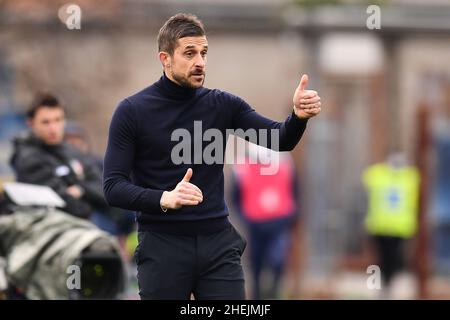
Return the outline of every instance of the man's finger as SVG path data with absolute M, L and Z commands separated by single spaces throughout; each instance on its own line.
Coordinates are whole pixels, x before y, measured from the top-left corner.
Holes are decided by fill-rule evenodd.
M 319 102 L 311 104 L 301 104 L 299 108 L 303 110 L 314 109 L 320 107 L 321 107 L 321 103 L 319 100 Z
M 321 108 L 319 107 L 317 108 L 306 110 L 303 111 L 308 114 L 316 115 L 321 112 Z
M 197 187 L 197 186 L 193 184 L 188 182 L 189 183 L 185 183 L 184 186 L 190 189 L 195 190 L 201 194 L 202 196 L 202 192 L 201 189 Z
M 200 198 L 203 198 L 203 195 L 201 193 L 194 189 L 183 189 L 183 191 L 180 190 L 181 193 L 187 195 L 191 195 L 196 196 Z
M 321 100 L 319 96 L 316 96 L 312 98 L 304 98 L 300 99 L 300 103 L 303 104 L 313 104 L 319 102 Z
M 305 90 L 300 93 L 300 99 L 304 99 L 313 98 L 317 96 L 318 96 L 318 95 L 317 91 L 313 90 Z
M 307 74 L 303 74 L 300 81 L 299 88 L 302 91 L 304 91 L 308 83 L 309 79 L 309 78 Z
M 198 201 L 186 200 L 181 200 L 180 203 L 180 205 L 185 206 L 189 206 L 198 205 L 199 203 Z
M 189 182 L 193 174 L 193 170 L 190 168 L 189 167 L 185 175 L 186 176 L 184 176 L 182 181 Z
M 199 196 L 192 195 L 186 194 L 181 194 L 179 195 L 182 200 L 196 201 L 201 202 L 203 201 L 203 198 Z

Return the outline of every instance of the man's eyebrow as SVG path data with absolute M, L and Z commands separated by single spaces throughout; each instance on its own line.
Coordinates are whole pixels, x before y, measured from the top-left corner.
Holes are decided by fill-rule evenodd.
M 196 46 L 194 45 L 190 45 L 186 46 L 184 50 L 195 49 Z M 202 50 L 208 49 L 208 47 L 209 46 L 205 45 Z

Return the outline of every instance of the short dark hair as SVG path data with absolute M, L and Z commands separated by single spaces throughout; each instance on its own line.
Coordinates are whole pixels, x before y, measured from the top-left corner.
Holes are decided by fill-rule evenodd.
M 51 108 L 59 108 L 64 110 L 57 97 L 54 95 L 50 93 L 46 92 L 40 92 L 35 95 L 35 96 L 28 110 L 27 109 L 26 115 L 28 119 L 33 119 L 35 115 L 39 109 L 44 107 Z
M 178 13 L 167 20 L 164 24 L 159 31 L 158 38 L 158 45 L 159 51 L 163 51 L 168 52 L 171 56 L 174 53 L 178 39 L 185 37 L 194 36 L 202 36 L 206 35 L 205 29 L 203 24 L 196 15 L 185 13 Z

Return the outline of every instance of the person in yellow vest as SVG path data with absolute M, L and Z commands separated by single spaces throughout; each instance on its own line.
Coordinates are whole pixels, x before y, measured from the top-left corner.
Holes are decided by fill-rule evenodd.
M 365 221 L 365 226 L 368 233 L 372 238 L 376 252 L 381 273 L 383 288 L 388 292 L 393 278 L 402 268 L 404 264 L 404 252 L 405 240 L 412 238 L 416 233 L 418 226 L 417 212 L 418 213 L 420 174 L 414 166 L 407 165 L 405 156 L 399 152 L 390 155 L 387 162 L 374 164 L 368 167 L 363 173 L 362 179 L 367 191 L 368 198 L 367 215 Z

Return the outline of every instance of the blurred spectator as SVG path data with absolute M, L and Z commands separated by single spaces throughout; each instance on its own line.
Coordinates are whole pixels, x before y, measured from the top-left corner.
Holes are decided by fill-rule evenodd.
M 381 270 L 382 286 L 382 296 L 388 299 L 392 278 L 404 267 L 405 259 L 405 241 L 413 237 L 419 225 L 417 220 L 420 176 L 416 168 L 407 164 L 406 157 L 401 153 L 394 153 L 389 156 L 387 163 L 380 163 L 369 166 L 363 173 L 363 182 L 366 188 L 368 197 L 367 215 L 365 222 L 366 229 L 371 237 L 376 253 L 378 265 Z
M 292 228 L 298 216 L 298 180 L 292 157 L 287 153 L 279 153 L 254 145 L 250 143 L 248 156 L 244 160 L 242 164 L 236 164 L 233 169 L 233 202 L 237 211 L 245 223 L 248 232 L 253 280 L 253 299 L 273 299 L 280 298 L 279 290 L 283 275 L 290 247 L 290 241 Z M 266 267 L 268 267 L 272 281 L 269 291 L 265 292 L 261 276 Z M 277 165 L 277 171 L 271 174 L 264 174 L 263 168 L 268 166 L 270 160 L 270 166 Z
M 66 203 L 65 211 L 78 217 L 88 219 L 94 210 L 104 211 L 110 209 L 103 197 L 101 177 L 101 171 L 91 158 L 70 145 L 64 142 L 65 112 L 63 107 L 55 96 L 47 93 L 38 94 L 27 113 L 27 121 L 30 131 L 13 139 L 14 149 L 10 163 L 19 182 L 43 185 L 48 185 L 64 199 Z

